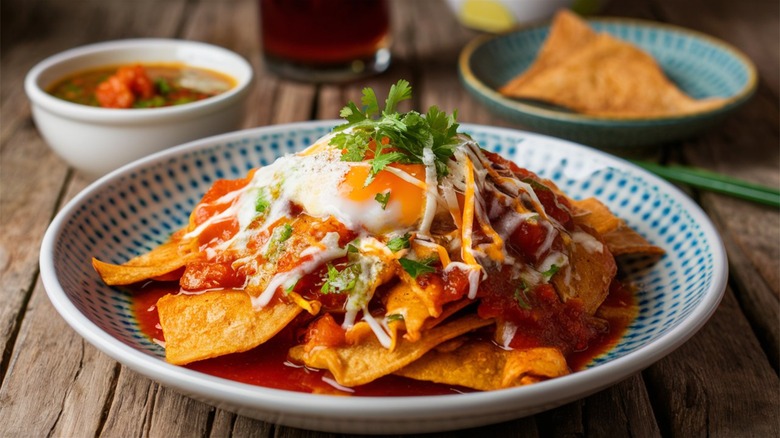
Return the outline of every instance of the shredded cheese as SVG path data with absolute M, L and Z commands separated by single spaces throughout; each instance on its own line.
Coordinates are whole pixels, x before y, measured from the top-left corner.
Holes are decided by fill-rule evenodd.
M 427 146 L 423 151 L 422 161 L 425 166 L 426 190 L 426 197 L 424 214 L 418 230 L 419 234 L 427 236 L 430 232 L 430 228 L 434 218 L 437 208 L 437 173 L 435 165 L 435 156 L 432 150 Z
M 367 307 L 364 307 L 362 320 L 368 323 L 369 327 L 371 328 L 378 340 L 382 346 L 389 349 L 391 347 L 392 341 L 390 335 L 386 332 L 384 328 L 369 312 Z
M 465 191 L 461 233 L 461 257 L 468 265 L 478 265 L 478 264 L 473 254 L 472 241 L 474 212 L 475 194 L 474 184 L 473 165 L 471 161 L 468 157 L 464 157 L 466 169 L 465 176 L 466 187 Z

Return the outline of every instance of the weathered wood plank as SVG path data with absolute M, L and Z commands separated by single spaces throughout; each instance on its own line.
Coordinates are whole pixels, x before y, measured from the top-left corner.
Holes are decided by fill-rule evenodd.
M 695 1 L 680 5 L 664 0 L 662 6 L 663 14 L 678 23 L 692 27 L 725 40 L 744 50 L 756 65 L 760 78 L 758 92 L 746 106 L 711 132 L 689 143 L 684 151 L 684 159 L 691 164 L 750 181 L 780 188 L 780 150 L 776 147 L 780 142 L 780 112 L 778 108 L 778 65 L 780 61 L 780 5 L 776 2 L 756 2 L 749 4 L 725 1 L 709 2 Z M 703 205 L 717 223 L 726 241 L 736 296 L 761 342 L 775 370 L 779 368 L 780 340 L 780 326 L 776 323 L 780 312 L 780 270 L 777 262 L 780 257 L 780 216 L 775 209 L 704 192 L 702 196 Z M 746 32 L 744 23 L 762 23 L 765 32 Z M 714 8 L 717 13 L 701 18 L 701 8 Z
M 120 371 L 114 384 L 114 394 L 106 408 L 105 420 L 99 432 L 101 436 L 118 438 L 132 436 L 138 437 L 147 435 L 155 408 L 156 394 L 159 386 L 150 380 L 120 365 Z
M 11 145 L 0 152 L 0 184 L 2 191 L 0 197 L 0 222 L 3 228 L 0 238 L 0 268 L 3 280 L 3 298 L 0 302 L 0 342 L 4 352 L 0 367 L 0 377 L 5 375 L 16 334 L 38 272 L 38 248 L 60 194 L 61 186 L 66 179 L 67 169 L 59 159 L 51 153 L 29 123 L 10 137 Z
M 3 74 L 0 78 L 0 86 L 2 98 L 0 110 L 0 218 L 2 229 L 0 236 L 0 271 L 3 281 L 3 299 L 0 303 L 0 344 L 3 354 L 0 364 L 0 380 L 5 375 L 15 336 L 19 329 L 19 323 L 33 288 L 38 269 L 38 252 L 39 244 L 54 211 L 67 174 L 67 167 L 49 149 L 41 139 L 31 120 L 29 105 L 23 90 L 23 81 L 27 71 L 38 61 L 41 54 L 57 50 L 59 42 L 47 39 L 36 43 L 33 28 L 19 32 L 27 43 L 20 43 L 3 51 L 0 57 L 3 67 Z M 37 2 L 14 5 L 14 15 L 26 21 L 44 18 Z M 13 26 L 4 14 L 3 25 Z
M 742 315 L 732 292 L 728 290 L 719 308 L 702 330 L 676 352 L 652 366 L 645 371 L 646 380 L 664 436 L 778 436 L 780 429 L 777 414 L 780 395 L 777 390 L 780 384 L 777 376 L 769 365 L 755 338 L 751 334 L 747 321 Z
M 641 374 L 636 374 L 620 383 L 586 399 L 584 405 L 585 430 L 587 436 L 600 436 L 607 437 L 630 436 L 638 438 L 647 437 L 647 438 L 661 436 L 643 379 Z
M 274 425 L 247 417 L 241 416 L 222 410 L 217 410 L 213 424 L 209 436 L 212 438 L 231 437 L 238 438 L 266 438 L 274 436 L 275 427 Z
M 256 1 L 199 1 L 191 6 L 192 14 L 186 21 L 181 38 L 202 41 L 227 48 L 246 58 L 252 66 L 255 74 L 255 81 L 247 101 L 247 110 L 241 127 L 246 128 L 271 124 L 274 117 L 273 103 L 279 88 L 279 80 L 266 71 L 262 63 L 259 47 L 258 12 Z
M 210 428 L 210 423 L 216 408 L 187 397 L 167 387 L 159 386 L 157 391 L 148 431 L 149 437 L 171 437 L 188 436 L 201 437 L 205 436 Z
M 276 436 L 275 430 L 275 426 L 243 416 L 235 416 L 235 419 L 233 423 L 233 428 L 230 436 L 237 438 L 263 438 Z
M 73 436 L 96 435 L 102 426 L 104 405 L 113 395 L 118 365 L 89 345 L 67 326 L 51 306 L 41 285 L 37 284 L 27 305 L 26 300 L 37 272 L 37 251 L 42 235 L 61 196 L 67 200 L 84 187 L 85 182 L 78 176 L 68 180 L 67 166 L 48 149 L 31 123 L 29 108 L 21 86 L 25 73 L 35 62 L 55 52 L 101 39 L 131 35 L 142 36 L 144 31 L 157 31 L 159 36 L 171 36 L 185 1 L 169 2 L 162 6 L 151 0 L 124 4 L 150 17 L 142 23 L 120 18 L 129 14 L 121 6 L 108 9 L 94 1 L 85 7 L 74 8 L 62 2 L 35 2 L 23 3 L 35 8 L 26 14 L 36 25 L 24 28 L 23 43 L 3 52 L 3 121 L 0 181 L 2 188 L 2 215 L 3 231 L 0 242 L 5 262 L 3 268 L 4 289 L 8 291 L 0 305 L 4 351 L 3 368 L 8 367 L 8 372 L 0 390 L 0 399 L 4 420 L 0 426 L 1 436 Z M 105 27 L 83 25 L 97 22 L 113 24 Z M 69 184 L 70 191 L 63 194 L 63 184 Z M 23 317 L 19 326 L 14 324 Z
M 40 282 L 35 289 L 19 334 L 9 366 L 9 371 L 0 391 L 0 409 L 3 413 L 3 419 L 0 423 L 0 436 L 44 436 L 51 434 L 58 436 L 94 435 L 100 426 L 104 403 L 111 394 L 116 364 L 90 346 L 59 317 L 46 296 Z

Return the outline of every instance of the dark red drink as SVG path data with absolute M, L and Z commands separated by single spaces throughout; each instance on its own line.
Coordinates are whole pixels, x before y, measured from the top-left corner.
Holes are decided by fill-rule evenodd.
M 383 71 L 389 65 L 389 14 L 386 0 L 260 0 L 260 26 L 265 60 L 271 70 L 283 75 L 304 80 L 339 80 Z

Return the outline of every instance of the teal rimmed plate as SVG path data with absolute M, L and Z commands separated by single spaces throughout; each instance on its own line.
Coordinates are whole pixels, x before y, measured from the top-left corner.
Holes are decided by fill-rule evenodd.
M 199 140 L 139 160 L 105 176 L 82 191 L 60 211 L 45 234 L 40 253 L 41 279 L 52 304 L 72 328 L 97 348 L 129 368 L 183 394 L 247 416 L 294 427 L 343 433 L 376 434 L 418 433 L 461 429 L 514 419 L 555 407 L 612 385 L 663 358 L 696 333 L 716 309 L 726 286 L 728 267 L 724 248 L 717 231 L 705 213 L 679 189 L 629 162 L 571 142 L 516 130 L 464 124 L 460 126 L 485 148 L 498 153 L 554 181 L 564 191 L 577 199 L 596 196 L 650 241 L 667 251 L 658 261 L 639 258 L 625 261 L 624 270 L 640 290 L 637 296 L 639 315 L 615 346 L 588 364 L 584 370 L 537 384 L 505 390 L 436 396 L 385 397 L 351 397 L 301 393 L 251 385 L 213 376 L 165 362 L 163 349 L 142 332 L 132 309 L 132 297 L 127 290 L 108 287 L 102 283 L 89 262 L 92 256 L 117 264 L 151 249 L 188 222 L 189 212 L 216 179 L 243 177 L 250 168 L 269 164 L 282 155 L 300 150 L 331 130 L 335 120 L 264 127 Z
M 600 18 L 587 21 L 598 32 L 605 32 L 636 45 L 653 56 L 669 78 L 693 98 L 722 97 L 727 99 L 724 105 L 713 110 L 680 116 L 630 119 L 621 119 L 583 115 L 548 105 L 504 97 L 496 90 L 512 78 L 524 71 L 532 64 L 549 31 L 549 24 L 530 27 L 499 36 L 481 36 L 470 42 L 462 51 L 459 61 L 460 78 L 466 89 L 493 112 L 528 129 L 616 152 L 667 143 L 694 136 L 718 123 L 748 100 L 756 89 L 757 73 L 750 59 L 731 45 L 704 34 L 679 27 L 642 20 L 615 18 Z

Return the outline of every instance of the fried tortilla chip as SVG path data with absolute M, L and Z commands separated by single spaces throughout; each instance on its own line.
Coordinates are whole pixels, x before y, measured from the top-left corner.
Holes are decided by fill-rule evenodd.
M 585 22 L 572 12 L 564 9 L 558 12 L 555 16 L 548 35 L 533 64 L 522 74 L 514 78 L 499 90 L 503 94 L 511 94 L 511 90 L 517 89 L 534 77 L 548 68 L 559 64 L 589 44 L 597 35 Z
M 198 255 L 179 246 L 179 240 L 172 240 L 154 248 L 150 252 L 134 258 L 121 265 L 117 265 L 103 262 L 95 258 L 92 259 L 92 265 L 106 284 L 111 286 L 120 285 L 128 285 L 163 276 L 184 267 L 186 263 Z
M 623 222 L 619 227 L 604 234 L 603 237 L 606 244 L 612 254 L 616 256 L 632 254 L 661 255 L 665 253 L 663 249 L 650 243 L 638 233 Z
M 572 233 L 572 241 L 569 247 L 569 264 L 566 270 L 553 276 L 551 280 L 563 301 L 573 298 L 577 298 L 581 300 L 587 313 L 592 315 L 606 298 L 609 292 L 610 285 L 617 272 L 617 266 L 613 256 L 602 242 L 587 232 L 581 230 Z
M 160 321 L 165 337 L 166 361 L 179 365 L 232 353 L 247 351 L 269 340 L 294 319 L 303 309 L 295 303 L 275 303 L 257 311 L 253 309 L 249 296 L 243 291 L 209 291 L 198 295 L 165 295 L 158 300 L 157 305 Z
M 391 351 L 380 344 L 376 338 L 372 337 L 359 344 L 333 348 L 322 348 L 306 353 L 303 345 L 295 346 L 288 352 L 291 359 L 311 367 L 329 370 L 339 384 L 349 387 L 365 384 L 397 371 L 418 359 L 437 345 L 468 332 L 494 323 L 493 319 L 482 319 L 475 315 L 469 315 L 442 325 L 425 332 L 416 343 L 403 339 L 398 341 L 395 349 Z
M 400 376 L 450 385 L 456 385 L 484 391 L 500 389 L 528 384 L 568 374 L 570 371 L 564 357 L 557 348 L 535 348 L 523 350 L 504 350 L 487 340 L 477 340 L 462 342 L 454 340 L 444 344 L 456 343 L 455 348 L 445 345 L 435 348 L 416 361 L 396 372 Z
M 549 58 L 540 68 L 533 68 L 529 75 L 522 75 L 519 80 L 510 82 L 500 90 L 506 96 L 547 102 L 589 115 L 620 118 L 658 117 L 692 113 L 709 110 L 723 105 L 726 99 L 716 98 L 697 100 L 689 97 L 667 78 L 658 64 L 650 55 L 635 46 L 604 33 L 600 33 L 583 44 L 566 40 L 551 47 L 545 42 L 545 51 L 560 51 L 560 56 Z M 573 20 L 555 20 L 554 25 L 569 25 Z
M 660 255 L 664 253 L 663 249 L 650 243 L 621 219 L 615 216 L 605 205 L 595 198 L 589 198 L 572 202 L 578 210 L 584 213 L 575 217 L 575 221 L 592 229 L 601 235 L 610 252 L 615 256 L 635 254 Z
M 395 340 L 398 336 L 399 330 L 405 329 L 406 333 L 404 337 L 411 341 L 419 340 L 422 327 L 427 319 L 431 317 L 429 309 L 412 289 L 404 282 L 399 282 L 387 293 L 385 305 L 386 311 L 388 315 L 401 315 L 403 318 L 390 323 L 391 337 Z
M 621 304 L 613 304 L 605 303 L 597 310 L 597 317 L 610 321 L 624 327 L 629 325 L 633 321 L 635 320 L 639 312 L 638 304 L 633 303 L 629 305 Z
M 616 229 L 622 225 L 623 221 L 617 217 L 601 202 L 595 198 L 592 197 L 581 200 L 571 200 L 570 202 L 575 206 L 577 210 L 584 213 L 580 215 L 575 215 L 575 221 L 580 224 L 583 224 L 594 230 L 601 235 L 608 232 Z
M 402 283 L 412 292 L 416 295 L 417 299 L 427 308 L 427 313 L 432 316 L 437 317 L 442 311 L 442 304 L 438 298 L 438 297 L 442 289 L 433 283 L 430 283 L 423 287 L 404 270 L 399 270 L 398 274 Z

